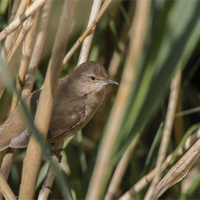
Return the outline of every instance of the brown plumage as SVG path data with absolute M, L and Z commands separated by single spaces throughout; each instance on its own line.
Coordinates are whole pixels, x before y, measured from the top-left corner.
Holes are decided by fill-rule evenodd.
M 107 72 L 104 67 L 97 63 L 90 61 L 82 64 L 71 74 L 66 76 L 58 81 L 59 82 L 57 94 L 51 120 L 48 134 L 47 139 L 48 142 L 53 143 L 67 138 L 71 136 L 84 127 L 89 121 L 93 116 L 97 110 L 100 106 L 105 97 L 106 93 L 105 85 L 110 84 L 119 84 L 110 79 Z M 19 105 L 12 113 L 10 116 L 2 126 L 0 126 L 0 151 L 1 151 L 9 147 L 14 148 L 19 148 L 26 147 L 28 143 L 30 135 L 29 135 L 25 119 L 23 114 Z M 39 90 L 31 94 L 24 99 L 26 104 L 33 114 L 35 114 L 41 90 Z

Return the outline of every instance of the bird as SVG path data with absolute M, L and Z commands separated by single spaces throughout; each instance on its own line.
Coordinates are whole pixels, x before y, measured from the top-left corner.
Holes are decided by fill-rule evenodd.
M 63 140 L 72 136 L 77 132 L 83 128 L 91 119 L 94 115 L 102 103 L 105 97 L 106 93 L 106 84 L 113 84 L 120 85 L 109 77 L 108 73 L 104 67 L 98 63 L 91 61 L 87 61 L 78 66 L 74 72 L 64 77 L 59 79 L 58 87 L 49 128 L 47 138 L 47 143 L 54 143 Z M 5 122 L 0 127 L 0 152 L 8 148 L 22 148 L 27 147 L 29 140 L 30 136 L 24 114 L 21 109 L 19 104 L 14 110 Z M 33 116 L 34 116 L 36 112 L 41 90 L 38 90 L 25 97 L 23 100 Z

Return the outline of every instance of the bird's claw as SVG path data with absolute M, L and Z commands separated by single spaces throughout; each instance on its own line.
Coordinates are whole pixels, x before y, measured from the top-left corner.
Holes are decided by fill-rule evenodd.
M 61 163 L 62 157 L 61 152 L 65 149 L 62 148 L 57 150 L 52 150 L 53 154 L 57 157 L 59 163 Z

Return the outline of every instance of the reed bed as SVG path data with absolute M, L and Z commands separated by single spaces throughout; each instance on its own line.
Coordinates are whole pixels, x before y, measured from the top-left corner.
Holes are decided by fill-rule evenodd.
M 0 199 L 64 199 L 140 199 L 199 199 L 200 169 L 198 163 L 200 152 L 199 76 L 200 70 L 199 42 L 200 36 L 200 1 L 152 1 L 92 0 L 88 1 L 74 0 L 64 0 L 60 1 L 50 0 L 22 0 L 6 1 L 0 1 L 0 49 L 1 53 L 0 62 L 0 122 L 2 124 L 20 102 L 32 135 L 28 147 L 23 149 L 9 149 L 3 152 L 0 157 L 1 168 L 0 179 Z M 119 87 L 108 86 L 106 97 L 102 105 L 90 122 L 72 138 L 50 145 L 45 143 L 57 89 L 58 79 L 72 72 L 79 65 L 87 60 L 91 60 L 104 65 L 113 80 L 119 82 Z M 33 91 L 42 88 L 36 116 L 33 120 L 22 99 Z M 63 148 L 61 164 L 50 152 L 49 148 L 56 150 Z

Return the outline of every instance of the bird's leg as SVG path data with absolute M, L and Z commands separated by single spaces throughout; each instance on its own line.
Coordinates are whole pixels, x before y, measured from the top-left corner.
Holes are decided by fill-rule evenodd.
M 62 157 L 61 152 L 65 149 L 62 148 L 57 150 L 52 150 L 53 154 L 57 157 L 59 163 L 61 163 Z

